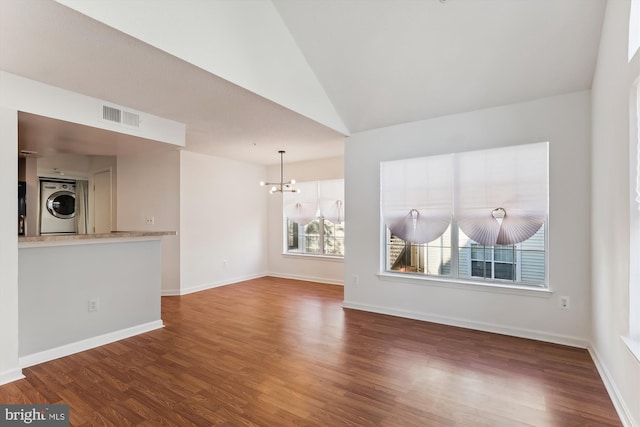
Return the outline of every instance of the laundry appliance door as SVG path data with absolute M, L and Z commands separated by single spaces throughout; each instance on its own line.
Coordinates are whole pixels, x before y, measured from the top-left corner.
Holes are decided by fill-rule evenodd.
M 56 218 L 65 219 L 69 219 L 75 217 L 75 194 L 69 191 L 63 191 L 65 190 L 52 193 L 47 199 L 46 204 L 47 211 Z

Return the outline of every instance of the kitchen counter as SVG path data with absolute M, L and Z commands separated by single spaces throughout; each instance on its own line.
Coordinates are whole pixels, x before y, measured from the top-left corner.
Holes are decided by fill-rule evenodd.
M 122 231 L 103 234 L 71 235 L 49 235 L 18 238 L 19 363 L 23 367 L 30 366 L 120 339 L 162 327 L 161 306 L 162 245 L 164 236 L 175 236 L 176 232 L 138 231 Z
M 104 240 L 121 242 L 122 241 L 149 240 L 159 239 L 165 236 L 177 235 L 176 231 L 115 231 L 110 233 L 94 234 L 77 234 L 55 235 L 23 236 L 18 237 L 18 248 L 34 247 L 53 246 L 75 245 L 101 243 L 108 243 Z

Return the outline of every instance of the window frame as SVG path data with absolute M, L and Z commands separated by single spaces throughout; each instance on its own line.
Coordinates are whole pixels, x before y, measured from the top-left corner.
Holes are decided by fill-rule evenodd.
M 451 271 L 449 275 L 439 275 L 416 272 L 399 271 L 390 269 L 389 244 L 390 231 L 385 224 L 384 213 L 382 171 L 380 176 L 381 194 L 381 208 L 379 213 L 380 237 L 380 260 L 378 276 L 383 279 L 388 278 L 398 279 L 411 283 L 425 283 L 442 285 L 446 286 L 481 287 L 505 290 L 509 293 L 527 293 L 550 296 L 552 292 L 549 276 L 550 272 L 549 237 L 550 233 L 549 222 L 549 152 L 549 141 L 529 144 L 546 144 L 546 200 L 546 213 L 540 217 L 544 234 L 543 244 L 544 258 L 544 270 L 543 279 L 522 281 L 521 267 L 516 274 L 515 280 L 510 280 L 478 277 L 472 276 L 470 271 L 468 276 L 460 274 L 460 245 L 459 233 L 463 232 L 457 223 L 456 208 L 452 209 L 450 226 L 451 244 Z M 503 147 L 494 147 L 466 152 L 450 153 L 454 156 L 466 155 L 467 153 L 489 151 L 496 149 L 509 148 L 509 146 Z M 516 249 L 517 257 L 517 265 L 521 264 L 521 254 L 529 249 Z M 459 196 L 455 184 L 452 189 L 454 201 Z M 404 160 L 411 161 L 419 159 L 422 157 L 415 157 Z M 491 246 L 487 245 L 493 252 L 496 245 Z M 440 155 L 433 155 L 425 158 L 436 157 Z M 515 244 L 520 245 L 527 241 Z M 518 144 L 510 147 L 517 147 Z M 396 162 L 394 159 L 389 162 Z M 428 245 L 433 242 L 423 244 Z

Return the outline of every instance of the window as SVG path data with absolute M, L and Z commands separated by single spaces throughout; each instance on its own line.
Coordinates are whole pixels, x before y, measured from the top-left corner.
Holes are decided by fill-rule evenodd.
M 381 163 L 381 206 L 385 227 L 385 271 L 472 281 L 546 287 L 546 231 L 548 189 L 547 166 L 547 142 L 496 149 Z
M 344 180 L 339 180 L 298 183 L 296 187 L 301 191 L 297 193 L 286 193 L 283 200 L 286 225 L 285 247 L 286 253 L 343 257 L 344 253 Z

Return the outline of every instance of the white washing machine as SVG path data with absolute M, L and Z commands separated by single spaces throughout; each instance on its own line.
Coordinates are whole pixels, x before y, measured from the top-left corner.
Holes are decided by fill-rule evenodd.
M 40 234 L 65 234 L 76 233 L 77 229 L 75 216 L 76 212 L 75 193 L 75 181 L 58 181 L 40 180 Z

